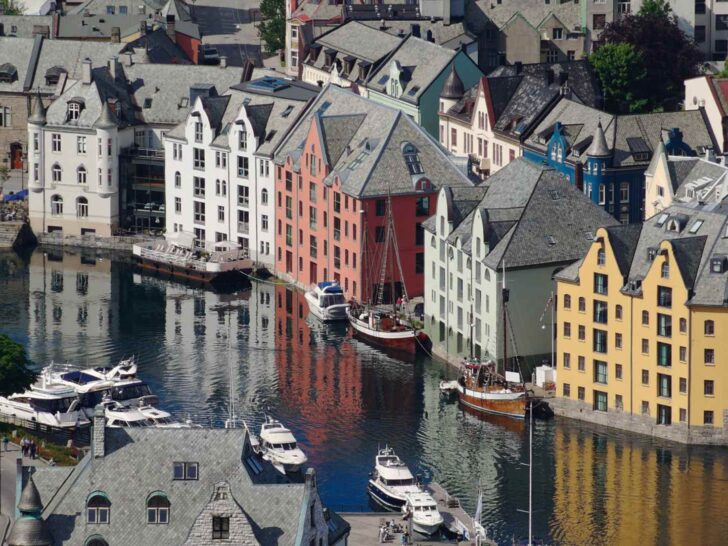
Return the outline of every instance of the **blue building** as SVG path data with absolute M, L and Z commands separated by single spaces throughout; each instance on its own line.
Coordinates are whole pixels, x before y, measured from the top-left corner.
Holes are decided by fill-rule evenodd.
M 523 156 L 532 162 L 546 163 L 565 175 L 597 204 L 603 207 L 622 223 L 642 222 L 644 215 L 644 174 L 659 143 L 663 143 L 670 156 L 697 156 L 717 148 L 714 137 L 708 125 L 702 109 L 691 111 L 614 116 L 563 97 L 552 110 L 536 127 L 524 144 Z

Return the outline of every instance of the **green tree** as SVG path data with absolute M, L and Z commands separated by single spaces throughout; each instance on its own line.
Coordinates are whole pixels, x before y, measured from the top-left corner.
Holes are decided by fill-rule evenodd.
M 6 335 L 0 333 L 0 395 L 3 396 L 26 390 L 35 380 L 36 374 L 28 368 L 30 361 L 24 347 L 20 344 L 13 341 Z
M 646 107 L 646 99 L 635 96 L 635 90 L 639 88 L 647 73 L 640 55 L 630 43 L 621 43 L 619 44 L 606 44 L 596 50 L 588 59 L 600 81 L 605 102 L 605 109 L 611 112 L 640 112 Z
M 24 9 L 24 5 L 20 2 L 12 0 L 0 0 L 0 5 L 2 5 L 4 11 L 2 12 L 6 15 L 23 15 Z
M 669 3 L 664 0 L 645 0 L 638 12 L 639 16 L 655 15 L 660 16 L 670 16 L 672 11 Z
M 262 0 L 260 6 L 261 17 L 262 19 L 258 26 L 259 35 L 264 43 L 266 52 L 272 54 L 285 47 L 285 33 L 286 25 L 285 0 Z

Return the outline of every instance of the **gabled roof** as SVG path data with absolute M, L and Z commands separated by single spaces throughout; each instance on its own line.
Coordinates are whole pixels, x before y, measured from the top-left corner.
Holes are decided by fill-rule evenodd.
M 381 93 L 386 93 L 391 63 L 398 63 L 404 72 L 400 100 L 418 105 L 420 98 L 453 60 L 458 52 L 444 48 L 418 38 L 408 36 L 392 52 L 369 77 L 366 88 Z
M 609 238 L 610 244 L 614 252 L 617 263 L 623 276 L 627 275 L 638 243 L 641 230 L 641 224 L 628 224 L 626 225 L 619 225 L 611 226 L 606 228 Z
M 413 193 L 417 181 L 427 178 L 436 188 L 444 185 L 459 186 L 472 186 L 470 180 L 453 162 L 443 149 L 416 123 L 398 110 L 379 104 L 336 86 L 330 85 L 325 88 L 281 144 L 276 152 L 275 161 L 280 165 L 291 159 L 295 170 L 300 170 L 303 163 L 303 146 L 313 122 L 319 125 L 323 144 L 331 149 L 324 150 L 330 162 L 331 171 L 325 181 L 331 185 L 337 176 L 342 185 L 342 191 L 354 197 L 367 197 Z M 413 145 L 423 173 L 414 175 L 410 174 L 402 151 L 406 144 Z
M 257 467 L 263 470 L 257 474 L 245 460 L 252 454 L 246 432 L 242 429 L 168 429 L 150 428 L 116 429 L 107 428 L 105 432 L 105 456 L 94 458 L 92 452 L 78 465 L 69 470 L 61 467 L 37 467 L 33 477 L 46 504 L 43 516 L 56 543 L 83 544 L 89 532 L 84 519 L 78 517 L 91 493 L 98 491 L 108 497 L 112 504 L 112 516 L 103 529 L 103 535 L 108 544 L 154 544 L 158 546 L 177 546 L 186 542 L 190 530 L 204 507 L 208 505 L 215 485 L 226 481 L 234 498 L 241 506 L 249 520 L 259 544 L 298 545 L 297 537 L 305 520 L 303 516 L 307 508 L 308 486 L 282 477 L 265 461 L 256 457 Z M 149 526 L 139 523 L 145 521 L 145 501 L 149 494 L 156 491 L 164 492 L 171 505 L 171 516 L 167 525 Z M 191 481 L 173 480 L 173 463 L 181 461 L 198 463 L 198 480 Z
M 470 236 L 477 212 L 486 221 L 484 226 L 489 245 L 489 252 L 483 261 L 490 268 L 499 269 L 504 265 L 508 269 L 556 264 L 578 260 L 589 247 L 598 227 L 616 225 L 616 220 L 601 208 L 596 206 L 581 192 L 572 186 L 565 176 L 546 166 L 534 164 L 522 158 L 517 158 L 488 179 L 488 189 L 483 198 L 454 231 L 450 235 L 449 242 L 453 243 L 458 238 L 462 238 L 464 251 L 470 252 Z

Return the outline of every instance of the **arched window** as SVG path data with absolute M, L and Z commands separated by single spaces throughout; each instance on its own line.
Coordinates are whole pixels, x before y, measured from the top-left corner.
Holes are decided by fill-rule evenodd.
M 704 334 L 707 336 L 713 336 L 715 333 L 714 325 L 714 321 L 712 320 L 706 320 L 704 323 Z
M 52 167 L 52 180 L 55 184 L 62 181 L 62 170 L 59 164 L 55 163 Z
M 169 520 L 170 503 L 166 495 L 162 493 L 154 493 L 147 499 L 147 524 L 167 524 Z
M 80 115 L 81 107 L 81 103 L 73 101 L 75 102 L 69 102 L 68 104 L 67 121 L 77 121 Z
M 91 494 L 87 502 L 87 523 L 92 524 L 108 524 L 110 519 L 110 509 L 111 503 L 105 493 L 100 492 L 96 492 Z
M 60 195 L 56 194 L 51 197 L 51 215 L 63 215 L 63 199 Z
M 600 248 L 597 253 L 597 265 L 602 266 L 606 265 L 605 264 L 605 253 L 604 249 Z
M 669 269 L 670 271 L 669 265 L 667 262 L 663 262 L 662 266 L 661 267 L 661 278 L 668 279 L 669 277 Z
M 436 248 L 436 237 L 433 235 L 431 239 L 431 246 L 432 248 Z
M 80 184 L 86 184 L 87 182 L 87 172 L 84 166 L 80 166 L 77 170 L 77 182 Z
M 402 152 L 409 172 L 412 175 L 422 174 L 424 172 L 419 159 L 418 151 L 416 147 L 409 143 L 405 143 L 402 148 Z
M 244 126 L 240 128 L 242 129 L 239 133 L 239 148 L 242 152 L 247 150 L 248 141 L 248 137 L 247 132 Z
M 77 217 L 84 218 L 88 217 L 88 199 L 82 196 L 77 198 L 76 207 Z
M 642 326 L 643 325 L 649 325 L 649 312 L 645 310 L 641 313 Z
M 578 300 L 578 311 L 582 313 L 586 312 L 586 305 L 585 298 L 583 297 L 579 297 Z
M 440 219 L 440 234 L 443 235 L 445 234 L 445 219 L 446 218 L 442 217 Z
M 486 281 L 490 281 L 490 272 L 486 267 L 484 275 Z
M 175 187 L 178 188 L 182 187 L 181 186 L 181 173 L 178 171 L 176 171 L 174 177 L 175 183 Z
M 564 296 L 564 304 L 563 302 L 564 309 L 570 309 L 571 307 L 571 296 L 567 294 L 565 295 Z
M 622 320 L 623 312 L 622 306 L 618 304 L 615 308 L 615 316 L 616 320 Z
M 261 192 L 261 204 L 266 205 L 268 204 L 268 191 L 267 189 L 263 189 Z
M 84 546 L 108 546 L 108 544 L 105 539 L 97 535 L 94 535 L 87 540 Z

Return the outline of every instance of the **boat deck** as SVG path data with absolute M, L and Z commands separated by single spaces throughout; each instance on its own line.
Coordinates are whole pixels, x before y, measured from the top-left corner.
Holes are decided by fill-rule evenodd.
M 386 521 L 394 520 L 406 530 L 408 524 L 402 520 L 401 514 L 394 512 L 379 512 L 375 513 L 339 513 L 351 526 L 351 532 L 349 538 L 349 543 L 359 546 L 374 546 L 380 544 L 379 537 L 379 528 Z M 436 501 L 440 512 L 443 517 L 445 526 L 452 529 L 466 527 L 472 537 L 474 534 L 471 516 L 467 514 L 455 497 L 450 497 L 445 489 L 437 483 L 431 483 L 425 487 Z M 426 546 L 446 544 L 455 544 L 457 540 L 431 537 L 426 538 L 415 533 L 409 543 L 421 546 Z M 397 533 L 384 543 L 401 545 L 401 534 Z M 488 539 L 480 541 L 481 546 L 496 546 L 496 542 Z M 475 546 L 477 542 L 473 539 L 468 541 L 459 541 L 460 546 L 470 545 Z

